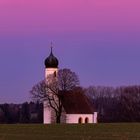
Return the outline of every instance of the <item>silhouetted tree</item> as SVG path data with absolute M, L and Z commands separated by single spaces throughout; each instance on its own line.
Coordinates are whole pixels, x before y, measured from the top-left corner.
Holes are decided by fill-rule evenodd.
M 26 102 L 21 105 L 20 118 L 20 123 L 29 123 L 30 119 L 29 106 L 30 105 Z
M 92 86 L 86 89 L 86 94 L 92 102 L 98 112 L 99 121 L 102 122 L 129 122 L 140 121 L 140 86 L 123 86 L 115 88 L 113 87 L 96 86 Z
M 59 123 L 60 123 L 62 112 L 61 95 L 62 94 L 66 93 L 68 91 L 72 90 L 77 86 L 79 86 L 79 81 L 78 77 L 75 72 L 73 72 L 69 69 L 60 69 L 58 72 L 56 78 L 54 75 L 50 75 L 47 80 L 48 80 L 46 83 L 46 79 L 37 84 L 38 85 L 33 86 L 32 90 L 30 92 L 34 100 L 40 101 L 42 102 L 47 101 L 46 107 L 47 106 L 48 106 L 52 108 L 54 110 L 55 114 L 56 122 Z

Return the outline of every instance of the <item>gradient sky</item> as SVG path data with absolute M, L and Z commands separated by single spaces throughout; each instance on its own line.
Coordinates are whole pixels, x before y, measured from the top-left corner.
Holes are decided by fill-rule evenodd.
M 59 0 L 0 0 L 0 76 L 0 103 L 9 102 L 19 103 L 30 99 L 29 91 L 32 87 L 32 86 L 40 81 L 44 78 L 44 59 L 49 55 L 50 49 L 50 42 L 53 41 L 54 45 L 54 54 L 59 58 L 60 64 L 60 68 L 66 67 L 71 69 L 76 72 L 79 76 L 82 86 L 97 85 L 113 86 L 126 85 L 140 84 L 140 7 L 140 0 Z

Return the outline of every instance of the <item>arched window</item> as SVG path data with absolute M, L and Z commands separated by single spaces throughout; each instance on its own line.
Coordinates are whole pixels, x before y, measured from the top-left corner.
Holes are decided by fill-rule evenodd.
M 83 123 L 83 119 L 81 117 L 78 119 L 78 123 L 81 124 Z
M 89 118 L 87 116 L 85 119 L 85 123 L 89 123 Z

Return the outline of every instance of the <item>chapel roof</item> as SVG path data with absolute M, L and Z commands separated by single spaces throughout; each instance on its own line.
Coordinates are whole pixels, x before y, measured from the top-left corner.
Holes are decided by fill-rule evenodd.
M 69 92 L 64 94 L 63 95 L 61 99 L 62 104 L 67 115 L 68 114 L 92 114 L 94 113 L 93 104 L 92 106 L 89 100 L 83 93 L 79 92 Z

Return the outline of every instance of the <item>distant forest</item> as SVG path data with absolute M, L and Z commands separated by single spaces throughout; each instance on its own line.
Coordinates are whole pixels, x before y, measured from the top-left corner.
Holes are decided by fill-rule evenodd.
M 140 86 L 134 85 L 136 86 L 124 86 L 113 88 L 115 87 L 107 87 L 99 86 L 97 87 L 93 86 L 89 87 L 86 91 L 86 94 L 91 101 L 93 105 L 93 107 L 97 110 L 98 114 L 98 121 L 101 122 L 140 122 Z
M 92 106 L 98 113 L 98 122 L 140 122 L 140 86 L 135 85 L 137 86 L 123 86 L 115 88 L 113 87 L 96 86 L 92 86 L 86 89 L 84 89 L 85 93 L 84 94 L 88 97 L 91 102 L 93 106 Z M 9 124 L 18 123 L 43 123 L 43 104 L 38 102 L 34 103 L 34 102 L 27 103 L 29 102 L 26 102 L 22 104 L 1 104 L 0 107 L 0 123 L 11 123 Z
M 22 104 L 1 104 L 0 107 L 0 123 L 6 123 L 10 124 L 19 123 L 43 123 L 43 107 L 42 103 L 36 102 L 38 103 L 30 102 L 31 103 L 26 102 Z

